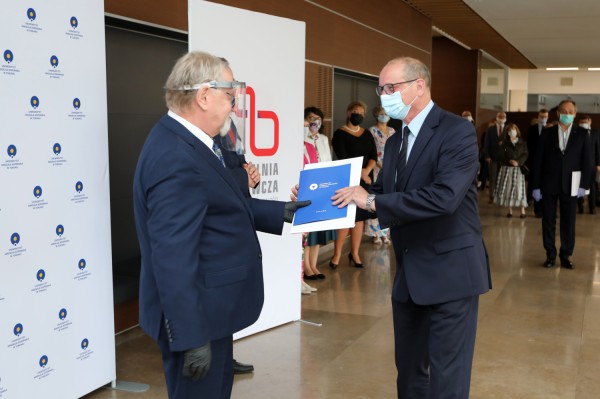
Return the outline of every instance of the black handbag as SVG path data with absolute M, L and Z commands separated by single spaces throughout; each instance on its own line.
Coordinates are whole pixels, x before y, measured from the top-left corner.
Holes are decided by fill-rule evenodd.
M 526 165 L 522 165 L 519 167 L 521 172 L 524 176 L 527 176 L 529 174 L 529 170 L 527 166 Z

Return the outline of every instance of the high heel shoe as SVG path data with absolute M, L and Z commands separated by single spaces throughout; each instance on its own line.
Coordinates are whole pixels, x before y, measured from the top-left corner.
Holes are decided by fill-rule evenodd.
M 329 263 L 329 267 L 333 270 L 335 270 L 338 266 L 338 264 L 336 264 L 331 261 Z
M 354 267 L 359 268 L 363 268 L 363 264 L 361 263 L 357 263 L 354 259 L 351 253 L 350 252 L 348 256 L 349 260 L 349 263 L 354 263 Z

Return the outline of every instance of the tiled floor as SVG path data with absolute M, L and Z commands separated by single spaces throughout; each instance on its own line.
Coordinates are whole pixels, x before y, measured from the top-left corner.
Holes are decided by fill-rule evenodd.
M 506 218 L 506 209 L 487 204 L 485 196 L 481 195 L 480 208 L 484 234 L 491 261 L 494 289 L 481 297 L 478 333 L 472 378 L 471 399 L 595 399 L 600 398 L 600 227 L 600 215 L 578 215 L 576 249 L 573 258 L 576 270 L 548 269 L 540 267 L 545 258 L 541 237 L 541 220 L 533 217 L 531 208 L 527 219 Z M 234 350 L 237 360 L 254 363 L 255 374 L 236 377 L 232 397 L 241 399 L 286 398 L 292 399 L 343 398 L 395 398 L 395 380 L 390 295 L 394 258 L 391 248 L 363 242 L 361 253 L 366 267 L 362 270 L 349 267 L 346 258 L 342 258 L 338 270 L 330 271 L 325 262 L 320 269 L 328 276 L 325 281 L 309 282 L 318 288 L 318 293 L 302 297 L 302 319 L 323 324 L 321 327 L 295 322 L 237 341 Z M 137 328 L 117 337 L 117 375 L 120 379 L 150 384 L 150 391 L 137 394 L 101 389 L 87 395 L 86 399 L 167 398 L 159 354 L 155 344 Z

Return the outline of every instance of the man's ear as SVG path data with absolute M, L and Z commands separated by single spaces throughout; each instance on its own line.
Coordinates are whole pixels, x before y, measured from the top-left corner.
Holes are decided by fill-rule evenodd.
M 197 104 L 202 110 L 206 110 L 208 107 L 208 95 L 209 87 L 204 86 L 206 87 L 201 87 L 197 92 L 195 98 L 195 100 Z

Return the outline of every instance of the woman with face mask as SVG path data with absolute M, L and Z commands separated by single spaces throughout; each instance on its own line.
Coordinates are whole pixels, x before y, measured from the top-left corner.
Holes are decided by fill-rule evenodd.
M 527 145 L 525 141 L 521 139 L 521 135 L 517 126 L 513 123 L 508 123 L 505 129 L 506 136 L 503 140 L 498 152 L 498 160 L 500 167 L 495 191 L 494 192 L 494 203 L 498 205 L 508 207 L 508 212 L 507 217 L 512 218 L 512 207 L 520 207 L 521 212 L 520 217 L 526 218 L 525 208 L 528 207 L 525 188 L 525 180 L 523 172 L 528 170 L 524 165 L 528 155 Z
M 326 162 L 332 160 L 328 137 L 320 133 L 323 129 L 322 123 L 324 116 L 323 112 L 317 107 L 307 107 L 304 111 L 304 165 L 311 163 Z M 304 280 L 312 280 L 325 279 L 325 275 L 320 272 L 317 268 L 317 261 L 320 247 L 337 238 L 337 231 L 321 231 L 308 233 L 303 236 L 304 255 L 303 262 Z M 313 292 L 317 290 L 303 282 L 301 291 L 305 294 L 307 289 Z
M 356 101 L 349 104 L 347 108 L 347 114 L 346 123 L 334 132 L 332 141 L 332 145 L 338 159 L 345 159 L 357 157 L 363 157 L 360 185 L 367 188 L 373 183 L 373 169 L 375 168 L 377 160 L 377 151 L 374 140 L 372 135 L 360 126 L 363 121 L 367 108 L 366 104 L 361 101 Z M 357 210 L 356 223 L 354 228 L 350 229 L 342 229 L 338 230 L 338 236 L 335 242 L 334 255 L 330 262 L 330 268 L 335 269 L 339 263 L 344 242 L 349 232 L 351 236 L 351 251 L 348 257 L 350 264 L 358 268 L 363 267 L 359 252 L 364 226 L 364 220 L 369 219 L 369 214 L 365 211 Z
M 373 110 L 373 115 L 377 122 L 374 126 L 370 127 L 369 130 L 374 139 L 377 152 L 377 161 L 373 171 L 374 182 L 376 180 L 379 172 L 383 164 L 384 152 L 385 143 L 389 137 L 395 133 L 394 128 L 388 126 L 388 122 L 390 118 L 386 113 L 382 106 L 378 105 Z M 386 244 L 390 244 L 390 236 L 389 229 L 381 229 L 379 225 L 378 219 L 367 219 L 365 222 L 365 235 L 373 237 L 373 243 L 378 245 L 383 243 Z

